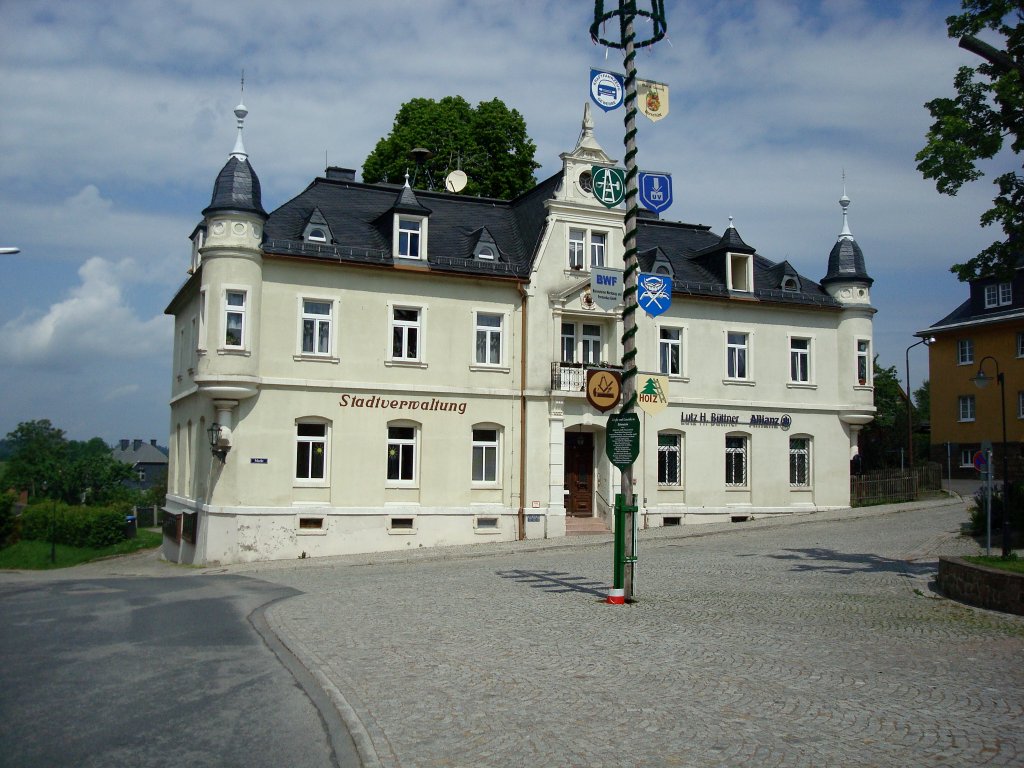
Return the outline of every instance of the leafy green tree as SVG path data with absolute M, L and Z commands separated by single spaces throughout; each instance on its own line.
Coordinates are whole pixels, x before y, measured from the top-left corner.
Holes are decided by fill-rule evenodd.
M 527 133 L 525 120 L 517 110 L 509 108 L 497 98 L 473 107 L 461 96 L 448 96 L 439 100 L 415 98 L 403 104 L 396 115 L 391 132 L 379 141 L 363 164 L 362 178 L 367 183 L 382 182 L 402 183 L 407 171 L 414 187 L 425 189 L 432 183 L 435 189 L 443 189 L 447 173 L 457 169 L 463 170 L 469 179 L 462 194 L 507 199 L 515 197 L 535 186 L 534 170 L 540 167 L 534 160 L 536 146 Z M 424 148 L 433 153 L 418 170 L 409 153 L 415 148 Z
M 863 471 L 890 467 L 898 467 L 908 459 L 905 455 L 907 432 L 907 401 L 895 366 L 883 368 L 874 361 L 874 403 L 876 410 L 873 421 L 865 426 L 861 434 L 860 443 Z
M 30 497 L 45 495 L 43 488 L 50 489 L 50 485 L 55 479 L 63 466 L 67 447 L 64 431 L 54 427 L 48 419 L 20 423 L 6 438 L 11 451 L 6 467 L 5 480 L 7 484 L 20 490 L 28 490 Z
M 955 195 L 964 184 L 982 178 L 985 174 L 978 162 L 993 159 L 1007 143 L 1011 151 L 1019 158 L 1024 147 L 1024 29 L 1021 24 L 1024 13 L 1020 0 L 962 0 L 963 14 L 947 17 L 948 36 L 959 39 L 959 45 L 985 60 L 976 67 L 960 67 L 954 79 L 957 98 L 936 98 L 925 105 L 935 121 L 928 132 L 926 145 L 916 156 L 919 170 L 925 178 L 935 180 L 939 193 Z M 998 191 L 991 208 L 981 215 L 981 226 L 1000 225 L 1004 236 L 964 263 L 952 265 L 951 269 L 963 282 L 984 275 L 1012 275 L 1024 236 L 1024 177 L 1014 169 L 993 179 Z M 1004 48 L 998 49 L 974 36 L 986 30 L 998 36 Z

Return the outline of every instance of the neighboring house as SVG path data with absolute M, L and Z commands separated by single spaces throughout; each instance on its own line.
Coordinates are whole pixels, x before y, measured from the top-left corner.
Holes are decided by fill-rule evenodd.
M 936 338 L 929 346 L 931 459 L 947 464 L 946 470 L 954 477 L 975 479 L 978 475 L 973 465 L 973 457 L 986 444 L 991 444 L 994 454 L 995 478 L 1002 479 L 1002 398 L 1005 397 L 1005 414 L 1008 461 L 1011 478 L 1024 479 L 1022 448 L 1024 441 L 1024 259 L 1020 259 L 1011 279 L 981 278 L 970 282 L 968 299 L 951 313 L 931 326 L 918 332 L 916 336 Z M 993 381 L 981 389 L 973 381 L 980 368 Z M 1004 378 L 1004 393 L 997 380 L 997 368 Z
M 587 368 L 613 367 L 621 361 L 622 309 L 602 310 L 590 292 L 592 267 L 623 268 L 624 209 L 604 207 L 592 194 L 591 167 L 616 164 L 595 141 L 588 106 L 577 145 L 562 155 L 562 170 L 511 202 L 355 182 L 355 171 L 333 167 L 270 215 L 263 210 L 259 182 L 242 145 L 239 106 L 239 137 L 193 236 L 191 275 L 166 309 L 175 319 L 166 554 L 172 560 L 195 563 L 275 559 L 499 540 L 562 537 L 577 518 L 609 519 L 620 475 L 605 455 L 605 415 L 588 405 L 583 390 Z M 638 312 L 638 368 L 668 377 L 668 406 L 655 415 L 642 414 L 642 452 L 634 467 L 642 526 L 725 520 L 849 506 L 849 464 L 856 451 L 857 431 L 873 417 L 871 279 L 847 223 L 844 194 L 842 234 L 821 265 L 826 274 L 820 284 L 756 253 L 731 224 L 721 236 L 705 226 L 641 217 L 638 240 L 642 269 L 673 277 L 672 307 L 657 319 Z
M 131 465 L 134 473 L 133 479 L 124 483 L 127 487 L 137 490 L 147 490 L 167 480 L 168 458 L 164 450 L 157 446 L 157 439 L 151 439 L 148 443 L 140 439 L 121 439 L 112 451 L 112 457 L 116 460 Z

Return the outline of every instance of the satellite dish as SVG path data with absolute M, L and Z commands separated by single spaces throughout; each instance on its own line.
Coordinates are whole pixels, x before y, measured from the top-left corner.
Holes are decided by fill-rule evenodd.
M 445 188 L 450 192 L 456 193 L 465 188 L 468 180 L 466 173 L 461 170 L 454 170 L 445 178 Z

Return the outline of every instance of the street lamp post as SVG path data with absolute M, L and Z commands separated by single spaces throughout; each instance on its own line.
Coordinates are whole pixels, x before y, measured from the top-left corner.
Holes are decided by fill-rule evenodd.
M 929 345 L 935 341 L 935 337 L 926 337 L 906 348 L 906 374 L 907 390 L 906 388 L 907 402 L 908 434 L 908 464 L 912 471 L 914 464 L 913 431 L 913 409 L 911 391 L 910 369 L 909 364 L 909 351 L 913 348 L 921 344 Z
M 1002 455 L 1003 485 L 1002 556 L 1007 559 L 1011 552 L 1011 530 L 1010 526 L 1011 492 L 1011 486 L 1008 474 L 1008 447 L 1007 442 L 1004 375 L 1001 371 L 997 360 L 991 356 L 985 356 L 979 362 L 978 374 L 970 380 L 980 389 L 984 389 L 993 380 L 984 373 L 984 363 L 988 360 L 992 361 L 996 369 L 996 379 L 1000 388 L 1001 419 L 1002 427 Z

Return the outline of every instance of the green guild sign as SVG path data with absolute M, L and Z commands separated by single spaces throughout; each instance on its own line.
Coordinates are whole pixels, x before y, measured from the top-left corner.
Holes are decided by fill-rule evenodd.
M 593 194 L 599 201 L 607 207 L 612 208 L 623 202 L 625 195 L 625 172 L 621 169 L 598 166 L 592 166 Z
M 609 416 L 606 427 L 606 453 L 612 464 L 624 471 L 632 465 L 639 455 L 640 435 L 640 420 L 636 413 L 622 413 Z

